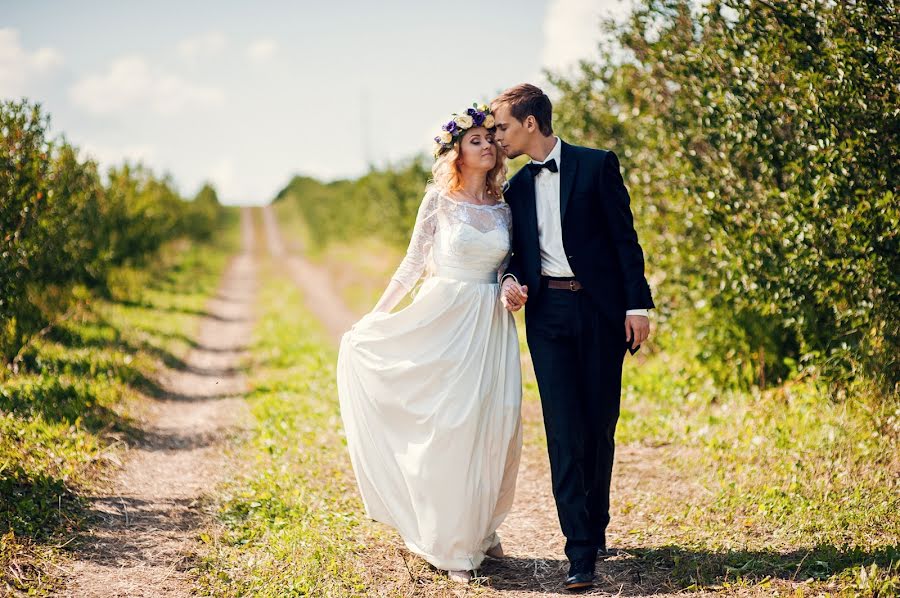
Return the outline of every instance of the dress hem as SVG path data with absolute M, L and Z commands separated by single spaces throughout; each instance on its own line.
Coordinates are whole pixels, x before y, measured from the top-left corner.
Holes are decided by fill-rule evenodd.
M 442 559 L 428 553 L 400 535 L 402 540 L 409 551 L 425 560 L 437 569 L 445 571 L 464 570 L 469 571 L 476 570 L 484 560 L 485 556 L 483 552 L 479 554 L 477 553 L 468 558 Z M 368 514 L 368 518 L 372 520 L 388 526 L 397 531 L 396 527 L 392 522 L 381 519 Z

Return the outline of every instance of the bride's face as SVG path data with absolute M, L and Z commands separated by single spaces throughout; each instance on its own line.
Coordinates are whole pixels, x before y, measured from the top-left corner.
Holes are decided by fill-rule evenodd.
M 493 133 L 482 127 L 474 127 L 465 132 L 460 144 L 460 155 L 458 163 L 461 169 L 488 171 L 495 166 L 497 158 L 497 147 L 494 141 Z

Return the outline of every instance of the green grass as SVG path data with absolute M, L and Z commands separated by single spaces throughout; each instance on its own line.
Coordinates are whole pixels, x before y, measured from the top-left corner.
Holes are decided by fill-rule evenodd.
M 166 247 L 151 266 L 142 269 L 122 268 L 114 274 L 112 299 L 98 297 L 82 291 L 80 306 L 25 350 L 18 373 L 5 372 L 0 379 L 0 592 L 42 595 L 53 591 L 56 583 L 54 563 L 82 527 L 83 497 L 97 484 L 99 471 L 119 462 L 117 453 L 123 442 L 137 434 L 132 413 L 143 396 L 162 392 L 152 379 L 160 361 L 175 366 L 192 342 L 191 337 L 207 298 L 214 292 L 228 256 L 237 249 L 236 220 L 232 214 L 227 230 L 215 244 L 199 245 L 179 241 Z
M 646 494 L 640 503 L 627 507 L 642 510 L 653 525 L 624 531 L 649 549 L 642 555 L 656 566 L 668 567 L 671 582 L 680 587 L 719 587 L 724 583 L 752 585 L 774 580 L 813 580 L 810 589 L 849 591 L 858 585 L 863 566 L 875 575 L 865 574 L 865 585 L 872 586 L 872 577 L 900 589 L 900 405 L 874 400 L 875 393 L 859 387 L 844 400 L 834 402 L 813 378 L 792 381 L 762 392 L 721 391 L 703 378 L 697 367 L 679 363 L 677 356 L 655 355 L 642 364 L 630 363 L 624 375 L 623 409 L 617 436 L 618 443 L 660 447 L 661 466 L 694 484 L 697 489 L 687 499 L 672 503 L 664 492 Z
M 368 237 L 347 242 L 334 242 L 321 247 L 311 242 L 308 228 L 303 219 L 296 201 L 290 200 L 275 203 L 274 208 L 283 237 L 290 249 L 302 254 L 316 264 L 328 270 L 335 290 L 354 313 L 364 314 L 373 307 L 384 290 L 385 286 L 405 255 L 405 247 L 397 247 L 377 237 Z M 397 307 L 399 309 L 409 304 L 409 297 Z
M 335 382 L 336 352 L 313 317 L 304 309 L 301 295 L 287 278 L 275 278 L 270 265 L 263 276 L 260 300 L 261 311 L 252 351 L 250 405 L 257 424 L 251 439 L 237 459 L 246 466 L 244 474 L 223 488 L 219 514 L 224 530 L 219 537 L 204 537 L 209 551 L 199 571 L 202 592 L 209 595 L 250 596 L 341 596 L 366 595 L 366 573 L 356 556 L 364 536 L 360 530 L 362 507 L 355 493 L 340 424 Z
M 272 205 L 285 242 L 289 249 L 296 251 L 301 251 L 316 258 L 319 250 L 312 241 L 309 227 L 303 218 L 298 202 L 292 197 L 272 204 Z

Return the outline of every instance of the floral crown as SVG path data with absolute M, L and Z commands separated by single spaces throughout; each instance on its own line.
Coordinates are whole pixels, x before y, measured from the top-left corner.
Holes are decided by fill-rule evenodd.
M 468 108 L 464 114 L 453 114 L 453 118 L 441 127 L 442 131 L 438 136 L 434 137 L 435 144 L 433 152 L 435 158 L 451 148 L 455 142 L 459 140 L 468 129 L 475 127 L 484 127 L 490 129 L 494 127 L 494 118 L 488 105 L 473 103 L 472 108 Z

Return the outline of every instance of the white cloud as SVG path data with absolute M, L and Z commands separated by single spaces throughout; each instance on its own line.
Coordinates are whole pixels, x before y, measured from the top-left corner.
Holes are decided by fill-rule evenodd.
M 187 109 L 219 106 L 224 103 L 224 93 L 219 89 L 198 85 L 149 65 L 144 59 L 138 56 L 126 56 L 114 60 L 105 73 L 87 76 L 76 82 L 70 90 L 70 98 L 78 106 L 96 115 L 150 110 L 158 114 L 171 115 Z
M 612 18 L 619 21 L 629 14 L 633 5 L 631 0 L 550 0 L 544 21 L 544 43 L 541 61 L 541 67 L 556 71 L 569 69 L 580 60 L 594 57 L 601 34 L 600 26 L 601 19 Z
M 44 47 L 30 53 L 21 46 L 18 30 L 3 27 L 0 31 L 0 97 L 14 97 L 26 95 L 28 83 L 36 77 L 48 73 L 63 63 L 63 58 L 57 50 L 49 47 Z
M 276 42 L 271 39 L 259 39 L 250 44 L 247 49 L 247 54 L 251 59 L 262 62 L 269 59 L 274 56 L 277 48 Z
M 240 195 L 242 190 L 239 183 L 236 173 L 235 162 L 232 158 L 228 157 L 222 159 L 209 170 L 209 177 L 216 188 L 219 195 L 232 197 L 236 197 Z
M 185 39 L 178 43 L 177 48 L 178 52 L 181 56 L 189 61 L 196 61 L 200 59 L 213 57 L 218 55 L 225 49 L 227 42 L 225 35 L 220 32 L 208 32 L 197 36 Z
M 276 193 L 267 188 L 265 177 L 259 176 L 238 167 L 239 162 L 231 156 L 224 156 L 207 170 L 208 176 L 204 179 L 211 181 L 215 187 L 221 200 L 230 203 L 245 204 L 262 201 L 272 197 Z
M 31 63 L 38 72 L 46 72 L 62 65 L 64 61 L 62 56 L 55 48 L 45 47 L 37 50 L 31 57 Z

